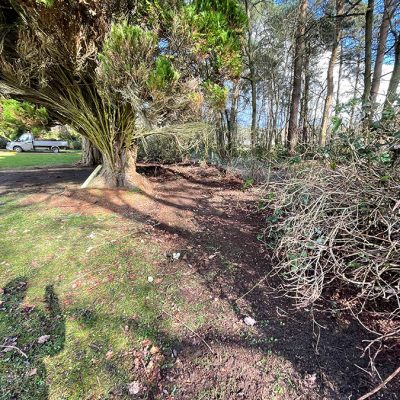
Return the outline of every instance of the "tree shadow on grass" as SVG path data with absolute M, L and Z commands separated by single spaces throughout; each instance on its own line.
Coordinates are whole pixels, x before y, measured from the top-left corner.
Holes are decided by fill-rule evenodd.
M 57 296 L 52 285 L 46 286 L 44 299 L 45 311 L 33 306 L 23 304 L 28 285 L 28 280 L 22 276 L 9 282 L 3 289 L 2 302 L 0 308 L 0 399 L 37 400 L 43 400 L 48 398 L 48 387 L 46 381 L 46 369 L 43 359 L 47 357 L 56 355 L 63 350 L 65 339 L 65 323 Z
M 200 186 L 191 193 L 193 204 L 187 204 L 181 200 L 181 191 L 171 193 L 171 188 L 164 189 L 159 197 L 144 193 L 147 198 L 159 206 L 177 210 L 177 215 L 182 210 L 195 210 L 195 219 L 203 229 L 196 232 L 189 229 L 178 219 L 175 224 L 169 224 L 162 220 L 163 215 L 153 216 L 151 210 L 143 210 L 134 203 L 129 203 L 116 192 L 116 197 L 120 201 L 104 201 L 99 194 L 81 193 L 80 200 L 99 205 L 125 218 L 139 221 L 145 219 L 152 222 L 158 230 L 177 235 L 182 240 L 199 250 L 192 250 L 187 254 L 188 261 L 204 286 L 217 298 L 226 300 L 241 321 L 247 315 L 254 316 L 259 323 L 253 328 L 262 340 L 256 344 L 252 344 L 250 339 L 230 337 L 226 332 L 222 334 L 223 340 L 219 338 L 219 334 L 211 329 L 203 336 L 207 341 L 218 342 L 249 349 L 256 348 L 267 354 L 271 351 L 291 362 L 303 378 L 317 379 L 316 391 L 333 399 L 339 399 L 362 395 L 374 384 L 364 372 L 355 365 L 368 369 L 368 358 L 360 359 L 362 341 L 370 337 L 355 320 L 343 326 L 332 316 L 319 313 L 316 320 L 325 327 L 314 334 L 310 312 L 296 311 L 288 311 L 294 307 L 288 300 L 278 296 L 279 281 L 270 281 L 271 288 L 264 284 L 253 288 L 271 269 L 270 261 L 260 251 L 260 245 L 257 241 L 256 236 L 264 226 L 264 222 L 260 221 L 261 215 L 245 212 L 252 205 L 242 202 L 241 207 L 236 207 L 228 213 L 221 212 L 212 195 L 201 197 L 203 188 L 198 181 L 194 183 Z M 379 369 L 384 377 L 391 372 L 392 362 L 377 360 Z M 188 352 L 188 359 L 194 359 L 190 354 L 197 351 L 195 347 L 182 343 L 180 347 Z M 385 394 L 387 399 L 397 395 L 389 388 Z M 187 180 L 182 176 L 181 186 L 187 185 Z M 274 337 L 273 345 L 265 341 Z M 211 262 L 208 256 L 210 252 L 214 253 Z M 237 301 L 246 295 L 245 300 Z
M 221 211 L 220 204 L 213 199 L 212 193 L 202 195 L 214 185 L 204 185 L 200 181 L 192 182 L 181 174 L 179 182 L 174 178 L 175 185 L 166 186 L 157 197 L 147 194 L 143 194 L 155 207 L 163 211 L 172 209 L 179 218 L 171 224 L 164 217 L 163 213 L 153 214 L 153 208 L 143 208 L 116 192 L 114 198 L 107 199 L 99 193 L 91 193 L 87 191 L 77 191 L 72 194 L 74 198 L 91 205 L 108 210 L 123 218 L 139 222 L 150 221 L 157 230 L 175 235 L 185 249 L 189 243 L 193 250 L 187 252 L 187 262 L 191 264 L 194 273 L 214 297 L 226 301 L 231 306 L 240 321 L 247 315 L 255 317 L 259 323 L 253 328 L 255 335 L 243 338 L 230 334 L 228 326 L 220 333 L 211 326 L 198 333 L 207 341 L 226 345 L 235 354 L 235 349 L 259 349 L 265 354 L 272 352 L 289 361 L 302 376 L 316 377 L 317 383 L 315 390 L 320 398 L 327 392 L 326 398 L 341 399 L 357 396 L 370 389 L 372 382 L 355 364 L 367 369 L 367 359 L 360 360 L 361 350 L 357 348 L 368 335 L 353 321 L 343 326 L 335 318 L 320 313 L 317 320 L 327 328 L 321 330 L 319 338 L 313 335 L 311 316 L 309 312 L 289 312 L 292 304 L 277 295 L 278 284 L 270 281 L 271 287 L 261 285 L 254 287 L 271 269 L 271 264 L 260 248 L 256 236 L 265 224 L 261 216 L 246 211 L 255 205 L 243 202 L 229 212 Z M 186 354 L 185 361 L 189 362 L 198 356 L 199 346 L 188 341 L 174 344 L 176 348 Z M 198 231 L 192 230 L 181 222 L 185 215 L 180 212 L 194 211 L 194 219 L 202 229 Z M 384 377 L 390 372 L 393 362 L 382 361 L 378 366 Z M 395 392 L 389 388 L 384 394 L 388 400 L 396 398 Z M 215 370 L 215 379 L 220 379 L 220 372 Z M 225 202 L 232 203 L 232 199 L 224 198 Z M 198 185 L 194 190 L 190 183 Z M 161 181 L 168 184 L 168 178 Z M 268 342 L 273 337 L 274 343 Z

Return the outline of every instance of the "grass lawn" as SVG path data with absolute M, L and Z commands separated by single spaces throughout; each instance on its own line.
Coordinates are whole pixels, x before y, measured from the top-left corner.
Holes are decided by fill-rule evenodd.
M 172 354 L 169 345 L 172 341 L 169 317 L 162 313 L 163 304 L 172 298 L 175 305 L 180 303 L 175 291 L 179 277 L 175 274 L 169 278 L 156 268 L 165 257 L 147 229 L 151 229 L 145 223 L 123 219 L 113 214 L 82 215 L 57 209 L 46 209 L 43 204 L 26 204 L 23 197 L 14 195 L 1 198 L 0 217 L 0 311 L 0 399 L 52 399 L 56 400 L 130 398 L 129 389 L 135 391 L 136 382 L 147 383 L 146 398 L 151 398 L 151 381 L 162 364 L 160 346 L 163 353 Z M 65 155 L 22 155 L 3 157 L 11 159 L 61 157 Z M 78 154 L 65 154 L 69 158 Z
M 0 169 L 12 169 L 48 166 L 71 165 L 79 161 L 80 157 L 80 151 L 65 151 L 57 154 L 51 153 L 19 153 L 4 151 L 0 151 Z

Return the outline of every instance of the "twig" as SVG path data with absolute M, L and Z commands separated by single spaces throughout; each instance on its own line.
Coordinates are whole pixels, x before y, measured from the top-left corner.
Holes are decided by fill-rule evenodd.
M 213 355 L 215 355 L 216 354 L 210 346 L 198 333 L 193 330 L 177 317 L 171 314 L 163 309 L 162 312 L 169 316 L 170 318 L 175 319 L 187 329 L 201 340 L 206 346 Z
M 15 346 L 11 345 L 0 345 L 1 348 L 9 349 L 9 348 L 17 350 L 20 354 L 26 358 L 28 358 L 28 357 L 22 350 Z
M 358 400 L 364 400 L 370 397 L 374 394 L 376 393 L 389 383 L 392 379 L 396 377 L 400 372 L 400 367 L 399 367 L 389 376 L 379 385 L 371 391 L 360 397 Z
M 270 276 L 272 271 L 271 271 L 260 280 L 249 290 L 244 294 L 238 298 L 236 299 L 236 303 L 240 300 L 247 296 L 260 285 L 266 280 L 267 280 L 269 276 Z

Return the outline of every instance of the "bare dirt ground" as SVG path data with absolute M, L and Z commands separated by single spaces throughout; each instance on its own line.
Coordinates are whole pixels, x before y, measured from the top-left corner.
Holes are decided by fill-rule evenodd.
M 61 167 L 38 168 L 7 170 L 0 170 L 0 195 L 4 195 L 13 192 L 25 193 L 36 192 L 40 190 L 55 190 L 69 186 L 79 187 L 83 183 L 93 170 L 93 168 L 77 167 Z
M 379 383 L 368 375 L 368 358 L 361 358 L 362 340 L 367 338 L 365 331 L 353 320 L 313 310 L 314 315 L 320 326 L 313 324 L 311 312 L 296 312 L 290 303 L 279 295 L 278 281 L 267 279 L 258 284 L 269 272 L 272 262 L 264 244 L 257 238 L 265 225 L 265 216 L 257 210 L 257 197 L 254 190 L 243 191 L 241 180 L 229 177 L 212 167 L 184 166 L 147 166 L 142 169 L 153 183 L 155 189 L 152 194 L 102 190 L 77 190 L 78 184 L 91 172 L 85 169 L 57 169 L 57 171 L 2 172 L 0 176 L 0 191 L 6 192 L 29 184 L 31 195 L 26 198 L 26 203 L 45 202 L 50 206 L 82 213 L 111 212 L 121 218 L 145 221 L 152 225 L 154 239 L 167 248 L 180 253 L 179 262 L 164 265 L 169 274 L 180 270 L 180 292 L 185 301 L 195 307 L 200 304 L 203 322 L 196 332 L 186 329 L 188 317 L 172 307 L 169 312 L 177 324 L 177 357 L 173 365 L 165 369 L 159 386 L 168 389 L 160 398 L 193 399 L 356 399 Z M 376 362 L 383 378 L 396 368 L 396 354 L 387 354 Z M 398 400 L 398 383 L 394 383 L 371 399 Z M 247 326 L 243 319 L 249 316 L 257 322 L 254 326 Z M 178 389 L 174 398 L 174 388 Z

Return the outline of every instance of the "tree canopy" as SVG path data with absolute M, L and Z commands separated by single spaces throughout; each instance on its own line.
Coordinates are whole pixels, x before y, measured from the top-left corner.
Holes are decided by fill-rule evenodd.
M 42 1 L 21 1 L 9 0 L 9 7 L 1 9 L 1 24 L 0 89 L 2 94 L 46 107 L 52 118 L 72 126 L 91 141 L 103 154 L 104 166 L 101 178 L 106 186 L 135 186 L 136 141 L 143 136 L 155 133 L 178 133 L 200 128 L 195 123 L 199 121 L 206 100 L 211 104 L 223 94 L 224 79 L 240 74 L 240 33 L 246 17 L 237 1 L 203 1 L 185 2 L 169 0 L 121 2 L 116 0 L 107 2 L 66 0 Z

